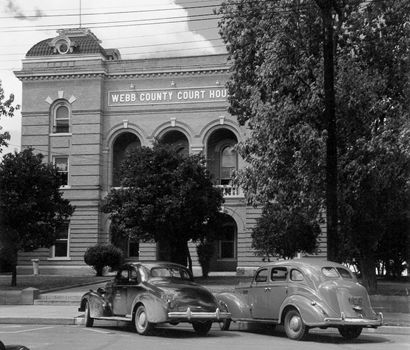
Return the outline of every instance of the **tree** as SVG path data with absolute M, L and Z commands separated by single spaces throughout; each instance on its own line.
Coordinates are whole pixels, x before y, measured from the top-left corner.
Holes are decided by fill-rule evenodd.
M 103 276 L 103 272 L 105 267 L 107 266 L 114 269 L 119 268 L 123 261 L 123 253 L 121 249 L 111 244 L 97 244 L 97 245 L 89 247 L 86 251 L 84 255 L 84 262 L 88 265 L 92 266 L 96 272 L 96 276 Z
M 225 1 L 221 7 L 222 19 L 220 23 L 221 34 L 227 44 L 232 70 L 232 74 L 227 86 L 229 91 L 230 113 L 237 116 L 240 123 L 249 126 L 252 136 L 239 145 L 239 151 L 249 166 L 238 174 L 237 181 L 244 188 L 250 203 L 265 206 L 263 221 L 272 222 L 276 219 L 267 217 L 273 213 L 270 203 L 275 202 L 275 213 L 288 222 L 301 217 L 311 218 L 310 224 L 317 226 L 325 203 L 326 173 L 326 141 L 327 135 L 324 111 L 321 47 L 322 34 L 319 9 L 315 6 L 287 6 L 285 1 Z M 263 247 L 254 233 L 254 247 Z M 285 232 L 281 229 L 275 229 L 276 234 Z
M 325 185 L 326 144 L 329 136 L 325 115 L 325 88 L 323 84 L 322 19 L 320 5 L 324 1 L 225 1 L 221 8 L 220 32 L 226 43 L 232 68 L 232 75 L 228 84 L 230 112 L 238 117 L 240 123 L 248 125 L 252 132 L 251 138 L 240 146 L 241 154 L 249 164 L 249 168 L 239 174 L 238 181 L 244 187 L 250 201 L 264 204 L 274 201 L 295 214 L 301 209 L 311 217 L 318 217 L 319 210 L 326 206 Z M 350 259 L 355 250 L 366 286 L 375 290 L 375 253 L 384 236 L 396 231 L 381 229 L 381 219 L 385 228 L 393 221 L 385 216 L 377 217 L 377 212 L 390 213 L 388 206 L 396 202 L 395 208 L 404 202 L 398 195 L 408 193 L 408 183 L 401 180 L 408 176 L 409 106 L 405 96 L 409 91 L 408 76 L 410 5 L 407 1 L 341 1 L 331 1 L 338 13 L 333 12 L 335 89 L 335 110 L 337 127 L 338 181 L 337 193 L 338 212 L 340 216 L 338 239 L 347 249 L 339 249 L 338 261 Z M 389 174 L 390 189 L 378 182 L 385 174 Z M 373 229 L 358 230 L 365 221 L 370 219 Z M 379 201 L 376 212 L 369 203 L 370 199 Z M 394 215 L 405 215 L 406 205 Z
M 2 116 L 13 117 L 14 115 L 15 110 L 19 109 L 19 105 L 14 106 L 13 104 L 14 100 L 14 95 L 10 94 L 8 98 L 5 101 L 5 96 L 1 80 L 0 81 L 0 120 Z M 0 125 L 0 154 L 2 151 L 2 147 L 8 145 L 8 142 L 7 142 L 10 138 L 10 134 L 7 132 L 1 132 L 2 128 Z
M 220 207 L 223 200 L 220 190 L 213 187 L 209 174 L 200 155 L 185 156 L 176 152 L 172 146 L 156 142 L 152 148 L 146 147 L 138 148 L 127 156 L 121 167 L 121 189 L 113 189 L 106 198 L 102 206 L 103 212 L 108 213 L 112 222 L 112 231 L 117 235 L 146 242 L 151 241 L 159 242 L 167 248 L 165 254 L 159 259 L 166 259 L 186 266 L 189 259 L 188 240 L 196 241 L 204 238 L 209 230 L 216 225 L 218 219 Z
M 68 200 L 64 199 L 60 190 L 61 178 L 55 166 L 43 162 L 43 156 L 39 154 L 34 154 L 32 149 L 26 149 L 18 153 L 5 155 L 0 166 L 0 241 L 3 253 L 9 257 L 12 265 L 12 278 L 11 285 L 15 287 L 17 280 L 16 276 L 17 256 L 19 250 L 31 251 L 40 247 L 51 247 L 57 238 L 58 229 L 65 224 L 74 211 Z
M 320 233 L 320 227 L 315 219 L 313 220 L 302 213 L 297 213 L 294 211 L 288 211 L 278 203 L 270 203 L 264 207 L 262 215 L 252 233 L 252 237 L 253 241 L 252 246 L 263 256 L 269 260 L 270 256 L 274 257 L 278 256 L 287 259 L 293 258 L 298 253 L 314 253 L 317 247 L 317 239 Z

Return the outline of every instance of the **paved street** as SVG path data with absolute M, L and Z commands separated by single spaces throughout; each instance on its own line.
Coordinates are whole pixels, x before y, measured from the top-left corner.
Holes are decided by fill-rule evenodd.
M 32 350 L 48 350 L 55 349 L 64 350 L 81 349 L 88 350 L 119 349 L 126 350 L 130 349 L 175 350 L 191 349 L 198 350 L 215 350 L 232 348 L 236 350 L 245 349 L 265 350 L 271 348 L 287 350 L 288 349 L 318 350 L 323 349 L 330 350 L 335 349 L 408 350 L 410 345 L 410 335 L 401 335 L 369 333 L 362 334 L 357 340 L 347 341 L 340 337 L 337 332 L 332 331 L 312 330 L 306 341 L 298 342 L 287 339 L 281 328 L 273 332 L 268 328 L 249 331 L 239 330 L 235 324 L 232 331 L 220 331 L 216 324 L 207 337 L 198 337 L 189 325 L 180 325 L 173 327 L 165 327 L 157 329 L 154 336 L 139 336 L 128 326 L 115 327 L 100 321 L 94 328 L 86 328 L 81 326 L 39 325 L 0 325 L 0 339 L 6 344 L 22 344 L 27 346 Z

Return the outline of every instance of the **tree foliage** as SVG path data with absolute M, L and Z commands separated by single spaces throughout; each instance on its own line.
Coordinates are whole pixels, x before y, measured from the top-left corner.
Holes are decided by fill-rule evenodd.
M 298 253 L 307 253 L 314 254 L 317 247 L 317 239 L 320 233 L 320 228 L 317 222 L 306 216 L 302 213 L 298 213 L 281 208 L 280 204 L 276 203 L 270 203 L 265 206 L 261 217 L 256 227 L 252 233 L 252 237 L 253 241 L 252 246 L 264 257 L 269 260 L 270 256 L 274 257 L 278 256 L 287 259 L 293 258 Z
M 43 155 L 33 153 L 32 149 L 26 149 L 19 153 L 6 154 L 0 166 L 0 242 L 2 246 L 2 250 L 11 260 L 13 270 L 12 285 L 16 284 L 16 272 L 17 254 L 19 250 L 31 251 L 40 247 L 51 247 L 57 238 L 58 229 L 67 221 L 74 211 L 68 200 L 64 199 L 60 190 L 61 178 L 54 165 L 43 163 Z
M 145 242 L 150 241 L 160 242 L 168 247 L 168 255 L 161 258 L 186 265 L 189 254 L 187 243 L 190 240 L 196 241 L 204 238 L 211 227 L 215 226 L 218 220 L 220 207 L 223 200 L 221 192 L 214 188 L 202 157 L 198 155 L 185 156 L 177 153 L 172 146 L 156 142 L 153 147 L 141 147 L 130 153 L 121 165 L 122 188 L 112 190 L 105 199 L 102 210 L 110 215 L 114 232 L 118 235 L 135 239 Z
M 251 202 L 265 204 L 274 199 L 287 213 L 301 213 L 315 219 L 324 204 L 326 120 L 324 120 L 322 30 L 320 10 L 315 0 L 237 1 L 223 1 L 221 11 L 220 32 L 226 43 L 232 68 L 232 75 L 228 85 L 231 113 L 238 116 L 239 122 L 251 128 L 251 137 L 240 145 L 240 152 L 249 165 L 236 179 L 244 187 Z M 409 93 L 409 59 L 410 4 L 403 0 L 362 1 L 350 0 L 342 2 L 335 1 L 334 23 L 335 33 L 335 77 L 339 188 L 340 239 L 346 249 L 340 249 L 341 260 L 356 259 L 368 283 L 374 288 L 375 259 L 385 238 L 398 231 L 398 225 L 403 229 L 409 201 L 409 106 L 405 96 Z
M 15 110 L 19 110 L 19 105 L 13 105 L 14 99 L 14 94 L 10 94 L 8 98 L 6 99 L 2 85 L 2 81 L 0 79 L 0 119 L 5 116 L 8 117 L 13 117 L 14 115 Z M 7 132 L 2 132 L 2 128 L 0 124 L 0 154 L 3 146 L 7 146 L 8 144 L 7 140 L 10 140 L 10 134 Z
M 111 244 L 97 244 L 97 245 L 89 247 L 86 251 L 84 255 L 84 262 L 88 265 L 92 266 L 96 272 L 96 276 L 102 276 L 104 268 L 107 266 L 115 269 L 119 267 L 123 261 L 124 256 L 121 249 Z

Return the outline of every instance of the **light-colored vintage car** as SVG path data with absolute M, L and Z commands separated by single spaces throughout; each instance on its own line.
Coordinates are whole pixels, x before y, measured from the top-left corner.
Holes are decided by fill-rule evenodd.
M 215 295 L 221 304 L 222 303 L 231 314 L 231 318 L 221 322 L 221 329 L 228 330 L 231 321 L 262 322 L 260 323 L 283 324 L 288 337 L 295 340 L 302 340 L 307 334 L 310 328 L 317 327 L 323 328 L 336 327 L 343 337 L 351 339 L 358 337 L 364 327 L 376 328 L 382 325 L 383 317 L 381 313 L 377 314 L 372 309 L 367 291 L 363 286 L 358 283 L 354 275 L 343 265 L 328 261 L 313 259 L 299 259 L 279 261 L 260 267 L 256 272 L 251 282 L 244 285 L 238 285 L 233 293 L 226 292 Z
M 79 311 L 84 311 L 85 327 L 92 327 L 94 319 L 127 321 L 133 323 L 137 332 L 142 335 L 148 335 L 157 324 L 165 323 L 176 324 L 180 322 L 190 322 L 198 335 L 206 335 L 209 331 L 213 322 L 220 322 L 230 317 L 229 313 L 219 305 L 216 299 L 209 290 L 193 282 L 193 277 L 190 271 L 181 265 L 164 262 L 142 263 L 127 263 L 119 270 L 113 281 L 107 283 L 106 288 L 88 292 L 82 296 Z

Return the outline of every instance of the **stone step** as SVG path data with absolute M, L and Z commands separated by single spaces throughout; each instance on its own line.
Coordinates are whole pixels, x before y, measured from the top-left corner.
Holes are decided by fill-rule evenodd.
M 54 294 L 42 294 L 39 298 L 34 300 L 34 304 L 37 305 L 79 305 L 81 300 L 81 295 L 76 295 Z

